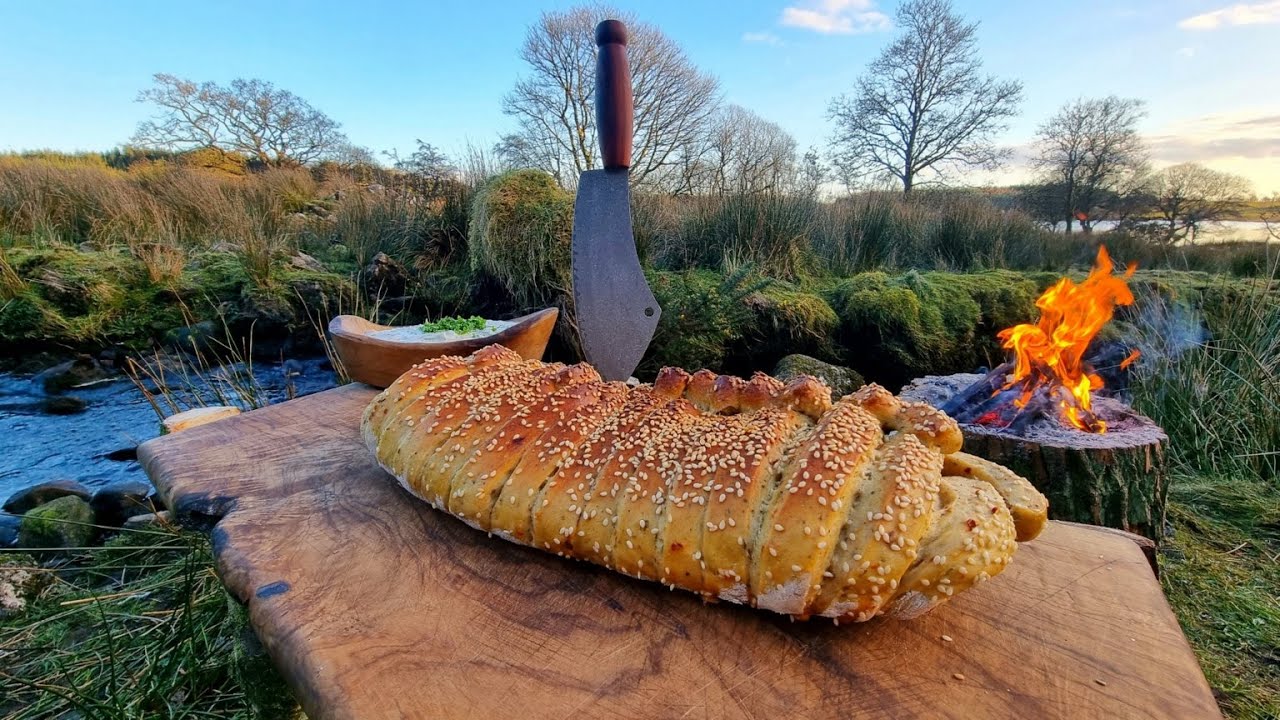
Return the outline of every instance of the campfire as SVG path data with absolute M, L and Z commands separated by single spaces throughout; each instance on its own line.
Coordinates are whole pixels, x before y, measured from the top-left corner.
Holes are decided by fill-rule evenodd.
M 1114 275 L 1114 264 L 1105 249 L 1100 247 L 1094 267 L 1087 279 L 1078 284 L 1066 276 L 1045 291 L 1035 303 L 1041 312 L 1039 322 L 1021 324 L 1001 331 L 998 336 L 1013 359 L 999 366 L 942 405 L 942 409 L 961 422 L 1021 432 L 1036 421 L 1047 418 L 1067 427 L 1090 433 L 1107 433 L 1108 422 L 1096 406 L 1095 397 L 1105 386 L 1102 378 L 1085 358 L 1096 336 L 1114 315 L 1116 307 L 1133 304 L 1134 298 L 1126 283 L 1136 268 L 1131 264 L 1123 275 Z M 1119 366 L 1126 369 L 1139 355 L 1135 349 Z
M 1051 513 L 1059 518 L 1112 526 L 1158 538 L 1163 530 L 1166 485 L 1163 456 L 1164 432 L 1153 422 L 1107 391 L 1096 341 L 1119 307 L 1135 303 L 1128 282 L 1136 269 L 1131 265 L 1120 273 L 1104 248 L 1100 248 L 1092 272 L 1079 284 L 1066 276 L 1044 291 L 1036 303 L 1041 315 L 1036 321 L 1004 329 L 998 335 L 1010 359 L 985 374 L 969 373 L 919 378 L 902 391 L 904 396 L 932 403 L 956 419 L 965 431 L 965 450 L 1009 467 L 1030 479 L 1050 500 Z M 1114 354 L 1105 369 L 1122 371 L 1139 358 L 1137 351 Z

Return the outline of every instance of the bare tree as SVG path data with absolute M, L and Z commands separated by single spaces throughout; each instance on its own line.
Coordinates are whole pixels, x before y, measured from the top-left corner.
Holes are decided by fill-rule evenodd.
M 822 192 L 822 187 L 829 175 L 829 169 L 822 161 L 817 149 L 812 147 L 802 156 L 795 181 L 794 191 L 801 196 L 813 198 L 818 197 Z
M 664 170 L 681 165 L 684 154 L 694 152 L 718 106 L 718 81 L 695 67 L 677 44 L 654 26 L 606 6 L 595 5 L 544 13 L 527 34 L 520 56 L 529 66 L 529 71 L 504 98 L 503 111 L 518 120 L 520 130 L 502 138 L 496 149 L 511 164 L 543 169 L 554 175 L 563 186 L 572 186 L 580 173 L 595 166 L 597 153 L 593 106 L 595 57 L 594 28 L 598 21 L 611 17 L 625 21 L 629 33 L 628 56 L 633 86 L 635 115 L 632 181 L 639 184 L 662 177 Z
M 1236 213 L 1251 194 L 1251 186 L 1248 180 L 1238 175 L 1213 170 L 1195 163 L 1184 163 L 1166 168 L 1155 175 L 1150 184 L 1152 206 L 1160 219 L 1159 223 L 1163 228 L 1162 238 L 1165 243 L 1172 244 L 1188 239 L 1194 240 L 1197 231 L 1204 225 L 1222 220 Z
M 797 144 L 794 138 L 780 126 L 739 105 L 729 105 L 716 118 L 708 143 L 708 151 L 705 156 L 710 170 L 707 190 L 720 194 L 754 194 L 780 192 L 792 188 L 797 172 Z
M 1134 190 L 1134 181 L 1142 176 L 1146 169 L 1146 152 L 1137 130 L 1137 123 L 1146 114 L 1142 100 L 1109 96 L 1101 99 L 1079 99 L 1065 105 L 1038 129 L 1036 165 L 1048 187 L 1054 220 L 1064 222 L 1068 235 L 1072 232 L 1074 222 L 1078 220 L 1086 233 L 1091 232 L 1095 221 L 1109 210 L 1122 208 L 1122 200 Z
M 954 168 L 995 168 L 1009 153 L 995 145 L 992 138 L 1006 127 L 1007 118 L 1016 115 L 1022 92 L 1021 83 L 982 75 L 976 47 L 976 23 L 968 23 L 954 12 L 949 0 L 909 0 L 898 8 L 896 23 L 902 33 L 880 55 L 858 81 L 854 94 L 834 99 L 829 114 L 836 124 L 834 160 L 847 181 L 888 176 L 901 183 L 904 193 L 910 194 L 922 172 L 929 171 L 941 177 Z
M 423 195 L 434 196 L 457 175 L 457 169 L 447 156 L 432 144 L 417 138 L 415 151 L 407 157 L 401 157 L 397 150 L 383 152 L 392 162 L 394 167 L 404 173 L 407 180 L 406 186 Z
M 169 74 L 155 74 L 155 87 L 141 91 L 136 101 L 150 103 L 158 107 L 158 115 L 139 125 L 132 142 L 137 145 L 183 151 L 203 147 L 215 147 L 244 154 L 266 165 L 306 164 L 327 157 L 346 145 L 346 138 L 340 131 L 338 123 L 299 97 L 268 82 L 255 79 L 235 79 L 226 87 L 210 82 L 198 84 Z

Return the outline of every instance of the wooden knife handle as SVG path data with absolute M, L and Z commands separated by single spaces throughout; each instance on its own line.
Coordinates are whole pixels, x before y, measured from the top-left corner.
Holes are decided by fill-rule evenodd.
M 625 169 L 631 167 L 633 126 L 633 96 L 626 49 L 627 35 L 625 26 L 620 21 L 609 19 L 598 24 L 594 33 L 598 50 L 596 72 L 595 105 L 597 132 L 603 164 L 606 169 Z

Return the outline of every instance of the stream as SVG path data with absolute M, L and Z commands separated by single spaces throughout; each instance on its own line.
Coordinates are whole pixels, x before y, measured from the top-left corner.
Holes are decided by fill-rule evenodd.
M 69 394 L 86 401 L 87 409 L 77 414 L 61 416 L 44 414 L 40 404 L 48 397 L 29 375 L 0 374 L 0 502 L 19 489 L 42 482 L 63 479 L 76 480 L 92 488 L 125 479 L 147 479 L 133 451 L 137 445 L 160 434 L 160 417 L 136 386 L 124 376 L 68 390 Z M 273 403 L 335 387 L 336 378 L 327 360 L 323 357 L 270 363 L 254 362 L 251 372 L 265 401 Z M 207 393 L 214 385 L 229 387 L 228 376 L 245 368 L 230 366 L 213 370 L 194 387 Z M 191 394 L 183 391 L 177 397 L 189 401 Z

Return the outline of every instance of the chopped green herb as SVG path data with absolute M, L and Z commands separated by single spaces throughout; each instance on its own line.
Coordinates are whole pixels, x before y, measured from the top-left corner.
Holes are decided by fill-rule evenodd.
M 430 332 L 451 331 L 461 334 L 486 328 L 487 321 L 483 318 L 478 316 L 473 316 L 465 318 L 449 316 L 441 318 L 433 322 L 429 321 L 422 324 L 421 328 L 423 332 Z

